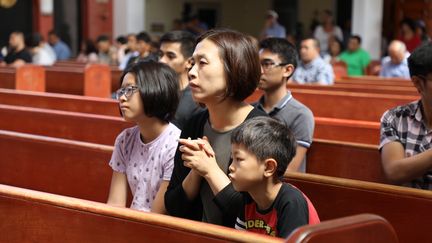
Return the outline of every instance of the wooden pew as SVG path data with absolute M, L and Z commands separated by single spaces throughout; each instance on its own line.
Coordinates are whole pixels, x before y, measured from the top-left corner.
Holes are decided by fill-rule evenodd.
M 108 65 L 93 64 L 81 67 L 46 67 L 46 92 L 60 93 L 89 96 L 107 98 L 111 97 L 111 71 Z
M 382 167 L 380 155 L 377 145 L 344 142 L 338 141 L 319 139 L 314 139 L 312 144 L 307 153 L 307 159 L 306 172 L 309 173 L 330 176 L 374 182 L 383 183 L 388 183 Z
M 382 115 L 385 111 L 394 107 L 418 100 L 418 96 L 398 95 L 381 94 L 361 93 L 334 91 L 304 90 L 300 89 L 290 89 L 294 97 L 311 109 L 315 116 L 323 117 L 347 119 L 371 121 L 379 122 Z
M 385 242 L 387 243 L 392 242 L 397 243 L 398 241 L 396 233 L 391 225 L 383 218 L 379 216 L 371 214 L 362 214 L 358 215 L 340 218 L 321 222 L 320 224 L 297 228 L 287 239 L 287 243 L 297 243 L 301 238 L 301 242 L 315 243 L 330 242 L 347 242 L 354 243 L 373 242 L 380 243 Z
M 364 121 L 358 120 L 342 119 L 334 118 L 318 117 L 314 117 L 315 121 L 314 139 L 321 139 L 343 141 L 356 143 L 375 144 L 379 144 L 380 134 L 380 122 Z
M 414 101 L 419 99 L 419 96 L 399 95 L 381 94 L 333 91 L 310 90 L 300 89 L 291 89 L 292 96 L 311 109 L 315 116 L 322 117 L 346 119 L 372 121 L 379 122 L 382 115 L 388 109 Z M 253 94 L 246 99 L 246 102 L 252 103 L 258 101 L 263 93 L 261 90 L 256 90 Z
M 260 242 L 265 243 L 284 242 L 283 239 L 255 234 L 219 226 L 157 214 L 145 213 L 129 209 L 112 207 L 105 204 L 50 194 L 0 184 L 0 242 L 16 243 L 27 242 L 63 242 L 67 243 L 84 242 L 184 242 Z
M 109 145 L 113 145 L 114 139 L 123 129 L 133 126 L 135 124 L 125 122 L 122 118 L 118 117 L 54 110 L 29 107 L 4 105 L 0 104 L 0 129 L 68 139 Z M 359 121 L 340 119 L 315 117 L 315 126 L 314 139 L 321 139 L 334 140 L 361 143 L 378 144 L 379 138 L 379 123 L 375 122 Z M 31 123 L 27 122 L 30 117 Z
M 117 117 L 97 115 L 73 112 L 69 112 L 35 108 L 16 106 L 0 105 L 0 129 L 45 136 L 95 143 L 113 146 L 115 139 L 120 132 L 126 128 L 133 126 L 133 124 L 125 122 L 122 118 Z
M 120 88 L 120 78 L 123 72 L 123 71 L 118 68 L 117 66 L 111 66 L 113 65 L 109 66 L 111 71 L 111 92 L 114 92 Z M 86 66 L 88 64 L 69 60 L 70 61 L 57 61 L 54 65 L 54 66 L 59 67 L 80 67 L 82 68 Z
M 2 157 L 0 161 L 0 184 L 5 184 L 68 196 L 100 202 L 107 201 L 112 171 L 108 164 L 114 147 L 103 145 L 74 141 L 0 130 L 0 153 Z
M 413 84 L 410 79 L 392 78 L 384 78 L 376 76 L 346 76 L 339 79 L 336 79 L 335 82 L 336 84 L 340 83 L 349 84 L 353 84 L 372 85 L 381 85 L 398 86 L 413 87 Z
M 38 91 L 43 92 L 46 90 L 45 75 L 45 71 L 43 67 L 35 65 L 28 64 L 18 68 L 4 67 L 0 67 L 0 88 L 4 88 L 21 90 Z
M 351 84 L 337 83 L 333 85 L 310 85 L 290 83 L 287 86 L 288 90 L 293 89 L 308 89 L 312 90 L 333 91 L 340 91 L 351 92 L 366 93 L 389 94 L 402 95 L 406 95 L 419 96 L 418 91 L 413 87 L 402 86 L 376 85 Z
M 38 108 L 42 108 L 67 111 L 87 113 L 120 117 L 120 111 L 118 105 L 118 101 L 111 99 L 92 97 L 88 97 L 73 95 L 49 93 L 34 92 L 10 90 L 11 89 L 0 89 L 0 104 L 23 106 L 28 106 Z
M 113 145 L 116 137 L 123 129 L 133 126 L 133 124 L 125 122 L 120 118 L 72 112 L 59 111 L 26 107 L 4 105 L 0 105 L 0 129 L 16 132 L 47 136 L 107 145 Z M 314 139 L 311 147 L 308 152 L 307 161 L 307 172 L 312 173 L 347 178 L 378 182 L 387 182 L 383 173 L 380 161 L 380 156 L 376 145 L 368 145 L 318 139 Z M 324 130 L 333 134 L 349 134 L 354 136 L 354 132 L 361 133 L 366 129 L 355 129 L 326 126 L 322 127 L 317 124 L 317 131 Z M 368 133 L 359 135 L 362 137 Z M 27 122 L 30 117 L 31 122 Z M 356 170 L 351 169 L 356 166 Z
M 370 213 L 380 215 L 390 222 L 396 232 L 400 242 L 430 242 L 431 237 L 429 230 L 430 226 L 429 222 L 432 215 L 432 192 L 425 190 L 421 190 L 389 185 L 323 176 L 297 173 L 291 173 L 286 180 L 288 182 L 301 189 L 311 200 L 319 213 L 321 220 L 325 220 L 343 217 L 350 215 L 365 213 Z
M 30 241 L 39 242 L 175 242 L 276 242 L 300 243 L 327 242 L 385 242 L 390 243 L 397 242 L 397 237 L 391 225 L 384 219 L 376 215 L 364 214 L 326 221 L 316 225 L 303 226 L 294 231 L 287 239 L 276 238 L 194 221 L 157 214 L 145 213 L 123 208 L 116 208 L 104 204 L 25 189 L 0 184 L 0 214 L 2 218 L 0 230 L 0 242 L 18 243 Z

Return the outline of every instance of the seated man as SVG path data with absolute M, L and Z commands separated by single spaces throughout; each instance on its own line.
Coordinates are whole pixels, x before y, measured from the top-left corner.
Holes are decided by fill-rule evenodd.
M 192 98 L 191 88 L 189 86 L 188 72 L 189 70 L 189 58 L 191 57 L 195 47 L 195 37 L 190 33 L 186 31 L 172 31 L 163 35 L 160 39 L 160 62 L 164 63 L 171 67 L 176 72 L 178 76 L 181 93 L 180 99 L 173 123 L 181 130 L 190 117 L 197 112 L 202 110 L 196 102 Z
M 364 75 L 365 68 L 369 65 L 370 61 L 370 56 L 365 50 L 361 48 L 361 37 L 357 35 L 349 37 L 348 43 L 347 50 L 340 55 L 339 59 L 347 64 L 348 72 L 348 76 L 357 76 Z
M 398 40 L 394 40 L 389 44 L 388 50 L 389 56 L 384 57 L 382 60 L 380 74 L 381 77 L 394 77 L 410 79 L 410 74 L 409 72 L 407 58 L 409 57 L 409 53 L 407 52 L 406 45 L 402 42 Z
M 260 51 L 259 53 L 262 73 L 258 87 L 265 92 L 256 105 L 257 108 L 263 110 L 270 116 L 283 122 L 290 128 L 297 140 L 297 144 L 296 155 L 288 166 L 288 171 L 298 171 L 305 172 L 305 161 L 306 153 L 312 142 L 314 127 L 314 118 L 310 109 L 295 99 L 293 97 L 286 87 L 288 79 L 290 78 L 297 66 L 297 52 L 294 46 L 285 39 L 281 38 L 269 38 L 260 42 Z
M 12 32 L 10 35 L 8 52 L 4 60 L 5 63 L 3 65 L 7 64 L 8 65 L 14 67 L 19 67 L 25 64 L 26 63 L 30 63 L 32 62 L 32 58 L 31 54 L 27 49 L 25 43 L 24 36 L 22 32 Z
M 414 85 L 420 93 L 421 99 L 417 101 L 391 109 L 385 112 L 381 120 L 381 127 L 380 150 L 384 171 L 390 181 L 394 183 L 421 189 L 432 189 L 432 152 L 431 147 L 432 131 L 432 45 L 431 43 L 416 49 L 407 60 L 412 81 Z
M 296 69 L 294 73 L 293 78 L 294 82 L 302 84 L 316 84 L 329 85 L 333 84 L 334 74 L 332 66 L 323 60 L 320 55 L 320 49 L 319 44 L 317 40 L 312 38 L 303 40 L 301 43 L 300 54 L 301 63 Z
M 71 51 L 69 47 L 66 43 L 61 40 L 57 33 L 53 30 L 49 32 L 48 36 L 48 40 L 49 44 L 53 47 L 54 51 L 55 51 L 57 60 L 65 60 L 71 58 Z

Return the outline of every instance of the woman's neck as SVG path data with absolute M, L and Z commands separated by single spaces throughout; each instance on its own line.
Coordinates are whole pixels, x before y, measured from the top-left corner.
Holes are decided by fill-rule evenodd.
M 168 127 L 169 123 L 162 121 L 157 118 L 148 118 L 146 117 L 137 122 L 138 127 L 139 126 L 141 137 L 143 143 L 148 143 L 154 140 L 155 139 Z
M 233 101 L 230 97 L 221 102 L 210 104 L 206 104 L 209 112 L 209 118 L 212 128 L 220 132 L 223 132 L 231 130 L 240 125 L 246 118 L 250 112 L 254 107 L 244 102 Z

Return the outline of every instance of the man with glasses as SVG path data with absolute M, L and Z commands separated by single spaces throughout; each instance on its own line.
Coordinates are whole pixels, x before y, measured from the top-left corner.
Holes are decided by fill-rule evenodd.
M 431 147 L 432 135 L 432 44 L 430 43 L 416 49 L 407 60 L 412 82 L 420 94 L 421 99 L 386 111 L 381 119 L 380 148 L 382 163 L 385 173 L 390 182 L 416 188 L 432 190 L 432 151 Z
M 311 110 L 295 99 L 293 97 L 286 87 L 287 83 L 297 66 L 297 52 L 294 46 L 285 39 L 281 38 L 269 38 L 260 42 L 260 49 L 259 54 L 261 65 L 261 78 L 258 87 L 265 93 L 256 104 L 256 107 L 266 112 L 269 116 L 277 119 L 285 123 L 291 130 L 295 136 L 297 141 L 297 147 L 295 156 L 289 165 L 287 171 L 296 171 L 305 172 L 305 161 L 306 153 L 312 142 L 314 126 L 314 119 Z
M 321 58 L 320 53 L 319 42 L 315 39 L 309 38 L 305 39 L 301 42 L 300 53 L 301 64 L 297 68 L 293 76 L 293 80 L 297 83 L 304 84 L 314 84 L 329 85 L 333 84 L 334 75 L 332 67 Z

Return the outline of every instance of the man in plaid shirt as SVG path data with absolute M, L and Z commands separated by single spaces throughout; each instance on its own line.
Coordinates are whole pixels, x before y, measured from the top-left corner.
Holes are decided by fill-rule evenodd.
M 416 49 L 411 55 L 408 60 L 409 69 L 412 81 L 420 94 L 421 98 L 420 100 L 386 111 L 381 119 L 381 128 L 380 149 L 383 167 L 386 174 L 389 180 L 394 183 L 421 189 L 432 189 L 432 150 L 430 149 L 432 137 L 432 44 L 430 43 Z

